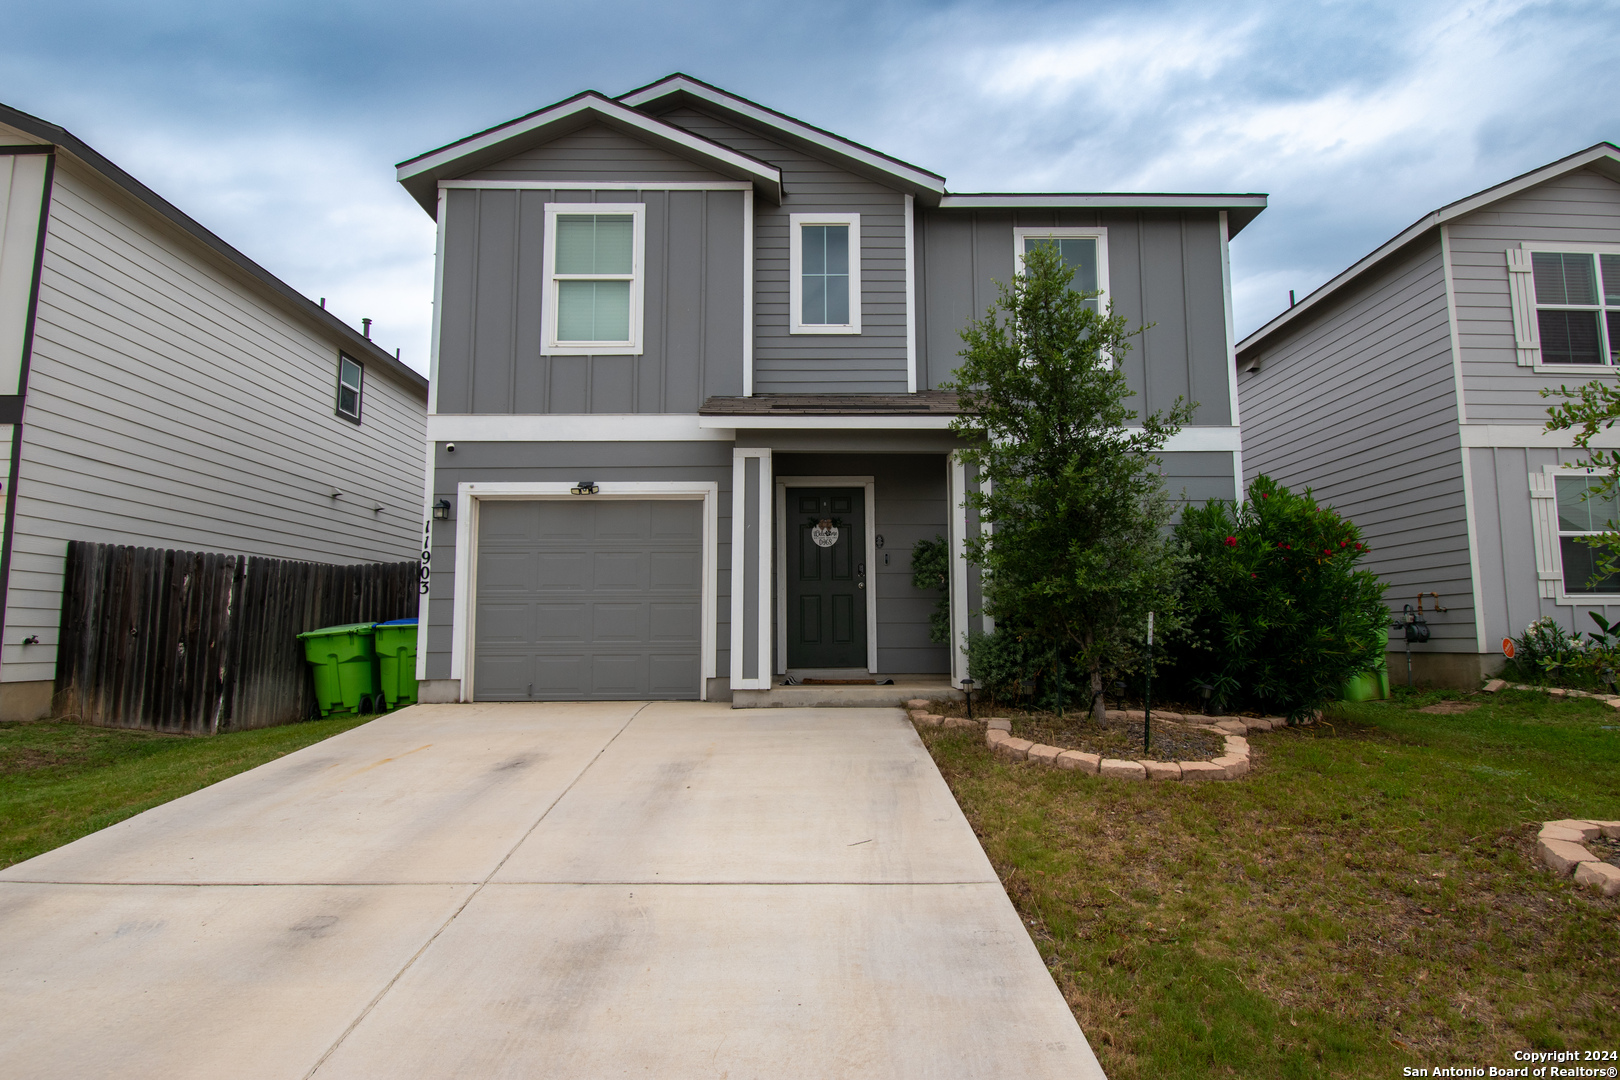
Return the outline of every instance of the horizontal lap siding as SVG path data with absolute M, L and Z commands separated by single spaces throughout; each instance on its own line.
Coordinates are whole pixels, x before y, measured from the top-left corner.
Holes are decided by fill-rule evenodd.
M 1178 398 L 1197 404 L 1195 425 L 1231 424 L 1226 345 L 1225 304 L 1218 217 L 1214 212 L 958 211 L 919 212 L 918 230 L 920 366 L 930 389 L 949 379 L 960 362 L 961 332 L 998 301 L 997 283 L 1009 283 L 1015 274 L 1015 227 L 1104 227 L 1107 231 L 1110 301 L 1132 331 L 1148 328 L 1132 338 L 1123 365 L 1140 413 L 1162 412 L 1173 408 Z
M 1559 243 L 1620 244 L 1620 184 L 1584 169 L 1550 181 L 1463 218 L 1449 226 L 1449 242 L 1463 362 L 1467 420 L 1471 423 L 1543 424 L 1548 404 L 1538 393 L 1541 388 L 1581 382 L 1591 377 L 1613 378 L 1613 369 L 1593 369 L 1592 374 L 1542 373 L 1517 364 L 1505 251 L 1527 242 L 1556 248 Z
M 438 368 L 437 411 L 444 413 L 693 413 L 707 396 L 742 393 L 743 193 L 737 191 L 493 190 L 453 189 L 449 198 Z M 543 256 L 545 203 L 639 202 L 645 204 L 644 350 L 636 356 L 541 356 L 543 298 L 548 294 Z
M 1390 585 L 1386 598 L 1397 609 L 1421 592 L 1438 591 L 1449 611 L 1433 623 L 1433 651 L 1475 651 L 1476 643 L 1461 451 L 1441 252 L 1437 233 L 1402 256 L 1375 270 L 1369 278 L 1285 337 L 1264 344 L 1260 372 L 1240 375 L 1245 481 L 1263 473 L 1296 490 L 1306 487 L 1361 528 L 1373 550 L 1364 564 Z
M 412 556 L 420 511 L 424 405 L 419 396 L 367 365 L 362 427 L 333 416 L 338 344 L 324 339 L 71 169 L 57 169 L 31 367 L 4 646 L 4 679 L 11 681 L 53 678 L 63 562 L 68 540 L 215 551 L 325 562 L 395 561 Z M 42 645 L 21 646 L 28 635 L 39 635 Z
M 570 481 L 715 482 L 719 485 L 717 539 L 717 676 L 729 673 L 732 444 L 721 442 L 639 443 L 485 443 L 457 442 L 454 453 L 446 452 L 442 443 L 437 447 L 433 496 L 456 505 L 459 483 L 528 483 Z M 456 522 L 434 522 L 426 678 L 450 679 L 456 556 Z
M 594 124 L 480 169 L 458 179 L 509 181 L 630 182 L 656 181 L 673 182 L 729 182 L 733 179 L 600 124 Z
M 784 197 L 779 207 L 758 199 L 755 204 L 754 343 L 754 391 L 760 393 L 840 392 L 906 392 L 907 384 L 905 265 L 905 204 L 903 195 L 876 182 L 851 174 L 808 154 L 694 109 L 684 108 L 663 115 L 661 119 L 774 165 L 782 170 Z M 790 335 L 790 213 L 849 212 L 860 213 L 862 294 L 862 332 L 858 335 Z

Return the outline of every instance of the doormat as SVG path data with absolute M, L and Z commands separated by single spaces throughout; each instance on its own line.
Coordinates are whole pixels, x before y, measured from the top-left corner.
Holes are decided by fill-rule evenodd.
M 784 680 L 784 685 L 893 685 L 893 679 L 829 679 L 807 678 L 799 679 L 789 676 Z

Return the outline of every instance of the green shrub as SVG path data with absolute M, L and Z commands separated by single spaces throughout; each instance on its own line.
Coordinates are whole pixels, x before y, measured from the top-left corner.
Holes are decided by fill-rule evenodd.
M 929 640 L 936 644 L 948 644 L 950 635 L 949 590 L 949 549 L 945 538 L 937 536 L 932 540 L 919 540 L 913 547 L 911 561 L 912 585 L 919 590 L 938 590 L 939 596 L 929 618 Z
M 1045 709 L 1070 708 L 1087 709 L 1090 704 L 1089 676 L 1083 664 L 1074 656 L 1060 657 L 1054 643 L 1033 632 L 1000 622 L 993 633 L 970 632 L 967 647 L 968 671 L 975 683 L 975 693 L 982 692 L 993 702 L 1013 703 L 1027 697 L 1035 707 Z
M 1173 680 L 1187 697 L 1201 684 L 1212 688 L 1219 706 L 1248 706 L 1297 718 L 1337 699 L 1347 679 L 1381 666 L 1386 648 L 1389 616 L 1383 601 L 1384 585 L 1369 571 L 1355 569 L 1368 550 L 1356 527 L 1329 508 L 1318 506 L 1309 489 L 1298 495 L 1262 475 L 1253 482 L 1243 505 L 1219 500 L 1185 510 L 1175 533 L 1192 557 L 1188 590 L 1189 632 L 1172 644 Z
M 1620 626 L 1611 625 L 1597 612 L 1590 615 L 1600 629 L 1588 632 L 1584 640 L 1579 631 L 1571 633 L 1552 617 L 1544 616 L 1530 623 L 1522 635 L 1514 639 L 1514 656 L 1504 667 L 1502 675 L 1511 681 L 1559 685 L 1578 688 L 1605 689 L 1613 686 L 1620 667 Z

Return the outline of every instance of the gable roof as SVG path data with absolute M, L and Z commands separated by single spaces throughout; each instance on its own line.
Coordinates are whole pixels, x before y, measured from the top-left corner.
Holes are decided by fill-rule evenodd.
M 845 167 L 850 171 L 909 193 L 927 206 L 936 205 L 946 189 L 944 177 L 686 75 L 676 73 L 620 96 L 616 100 L 644 112 L 666 111 L 686 104 L 697 105 L 766 129 L 783 142 Z
M 452 178 L 591 124 L 600 123 L 739 180 L 752 182 L 760 193 L 774 202 L 781 202 L 781 172 L 775 167 L 627 106 L 590 90 L 397 164 L 397 179 L 429 214 L 437 216 L 437 182 Z
M 1235 349 L 1238 357 L 1257 348 L 1308 311 L 1317 308 L 1376 266 L 1421 239 L 1434 229 L 1541 184 L 1581 169 L 1589 169 L 1620 183 L 1620 148 L 1608 142 L 1602 142 L 1579 152 L 1458 200 L 1429 213 L 1239 342 Z
M 358 357 L 379 365 L 425 398 L 428 385 L 426 378 L 321 306 L 310 300 L 183 212 L 62 127 L 0 103 L 0 122 L 32 137 L 79 162 L 131 196 L 209 250 L 233 264 L 267 293 L 340 341 Z

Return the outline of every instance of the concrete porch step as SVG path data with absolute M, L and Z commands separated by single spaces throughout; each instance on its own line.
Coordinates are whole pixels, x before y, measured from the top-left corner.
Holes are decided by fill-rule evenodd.
M 895 679 L 894 685 L 816 685 L 774 686 L 768 690 L 733 690 L 732 708 L 877 707 L 903 706 L 906 701 L 915 698 L 937 699 L 942 698 L 961 699 L 962 692 L 951 687 L 943 677 L 920 679 L 916 677 L 888 676 Z

